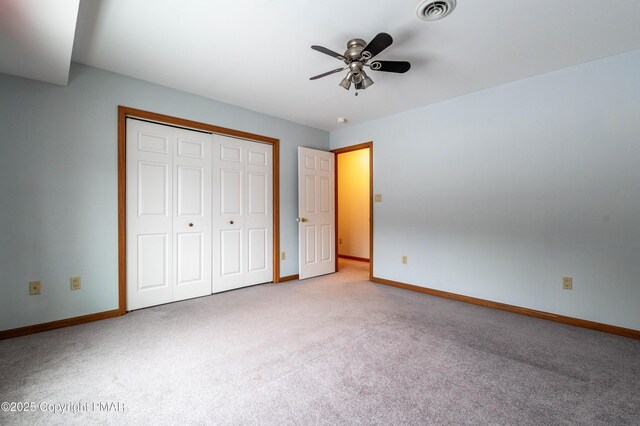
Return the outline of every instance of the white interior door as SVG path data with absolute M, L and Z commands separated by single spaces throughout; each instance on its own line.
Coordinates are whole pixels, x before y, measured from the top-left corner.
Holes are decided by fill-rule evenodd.
M 299 278 L 303 279 L 335 272 L 335 190 L 334 153 L 300 147 L 298 151 L 299 242 Z
M 173 173 L 172 129 L 168 127 L 127 119 L 127 189 L 127 311 L 172 301 L 173 264 L 172 260 L 173 246 L 172 224 Z
M 245 222 L 247 250 L 246 285 L 251 285 L 273 281 L 273 189 L 272 145 L 246 141 L 245 183 L 246 209 Z
M 183 299 L 211 294 L 211 135 L 127 118 L 127 311 Z
M 213 194 L 213 293 L 266 282 L 273 281 L 273 197 L 272 146 L 213 134 L 214 161 Z
M 214 152 L 213 168 L 214 172 L 213 195 L 213 216 L 214 220 L 213 233 L 214 278 L 213 293 L 240 287 L 244 285 L 244 276 L 243 253 L 245 249 L 244 244 L 244 201 L 243 197 L 244 179 L 243 167 L 244 159 L 244 141 L 213 134 Z
M 211 273 L 211 207 L 212 149 L 211 134 L 173 128 L 174 154 L 174 218 L 173 222 L 174 232 L 173 258 L 174 266 L 174 278 L 173 301 L 180 300 L 212 294 Z

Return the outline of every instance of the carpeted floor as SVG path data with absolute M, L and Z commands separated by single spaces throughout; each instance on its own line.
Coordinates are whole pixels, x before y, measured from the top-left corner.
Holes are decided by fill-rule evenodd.
M 269 284 L 137 311 L 119 318 L 0 341 L 0 402 L 36 402 L 36 412 L 0 412 L 0 424 L 333 424 L 508 424 L 512 425 L 577 424 L 591 425 L 640 424 L 640 341 L 624 338 L 370 283 L 366 280 L 368 264 L 345 260 L 342 272 L 301 282 Z M 81 412 L 43 413 L 41 402 L 48 411 L 61 404 Z

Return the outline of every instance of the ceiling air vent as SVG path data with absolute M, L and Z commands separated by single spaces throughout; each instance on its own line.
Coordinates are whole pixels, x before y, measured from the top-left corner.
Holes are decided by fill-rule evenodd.
M 433 21 L 441 19 L 450 14 L 454 9 L 456 5 L 456 0 L 425 0 L 417 7 L 417 15 L 420 19 L 428 21 Z

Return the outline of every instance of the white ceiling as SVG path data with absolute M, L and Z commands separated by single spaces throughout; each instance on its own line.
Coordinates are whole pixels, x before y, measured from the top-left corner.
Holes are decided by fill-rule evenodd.
M 0 0 L 0 72 L 61 85 L 67 85 L 79 4 L 79 0 Z
M 73 52 L 74 61 L 138 78 L 327 130 L 337 128 L 336 117 L 345 115 L 351 123 L 359 123 L 519 79 L 623 52 L 640 48 L 640 0 L 459 0 L 456 10 L 444 20 L 433 22 L 420 21 L 414 14 L 420 0 L 326 0 L 319 2 L 284 0 L 243 2 L 236 0 L 81 0 Z M 357 97 L 340 87 L 341 73 L 311 82 L 308 77 L 340 67 L 342 62 L 309 49 L 314 43 L 342 53 L 349 38 L 359 37 L 368 41 L 379 32 L 386 32 L 394 36 L 394 44 L 376 58 L 390 60 L 409 60 L 413 66 L 407 74 L 369 72 L 376 83 Z M 20 4 L 25 0 L 0 0 L 1 4 Z M 37 27 L 27 30 L 27 35 L 42 31 Z M 49 44 L 52 50 L 58 50 L 57 40 Z

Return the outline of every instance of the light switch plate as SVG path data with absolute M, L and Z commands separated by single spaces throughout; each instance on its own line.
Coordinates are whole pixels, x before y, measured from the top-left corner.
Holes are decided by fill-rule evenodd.
M 562 287 L 563 289 L 572 290 L 572 277 L 569 277 L 565 276 L 563 277 L 562 278 Z
M 382 195 L 380 194 L 375 194 L 374 198 L 374 202 L 382 202 Z

